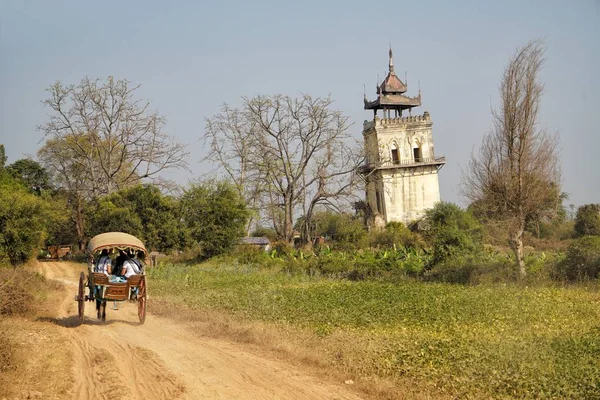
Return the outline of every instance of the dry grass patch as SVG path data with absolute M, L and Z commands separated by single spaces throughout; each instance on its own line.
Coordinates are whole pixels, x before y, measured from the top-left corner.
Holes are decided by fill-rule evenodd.
M 0 398 L 21 398 L 38 397 L 46 399 L 69 399 L 73 382 L 71 374 L 72 357 L 68 342 L 58 326 L 41 322 L 37 318 L 51 315 L 61 300 L 61 284 L 45 280 L 42 276 L 28 269 L 0 267 Z

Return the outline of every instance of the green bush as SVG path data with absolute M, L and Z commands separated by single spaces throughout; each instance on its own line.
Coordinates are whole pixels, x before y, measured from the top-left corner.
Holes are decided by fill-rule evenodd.
M 456 205 L 451 203 L 439 202 L 431 209 L 426 212 L 425 219 L 425 224 L 427 227 L 426 236 L 432 244 L 433 252 L 432 265 L 450 263 L 453 265 L 459 265 L 462 263 L 469 263 L 481 257 L 483 250 L 481 226 L 471 213 L 462 209 Z
M 600 270 L 600 236 L 584 236 L 573 241 L 568 248 L 565 259 L 557 265 L 557 274 L 559 279 L 565 279 L 571 281 L 593 279 L 599 278 Z
M 322 236 L 328 241 L 328 245 L 336 250 L 348 251 L 368 246 L 368 238 L 366 229 L 362 220 L 353 215 L 344 213 L 335 213 L 328 211 L 323 212 L 316 212 L 311 219 L 311 225 L 313 228 L 313 236 Z M 296 225 L 296 229 L 301 229 L 304 222 L 304 217 L 300 217 Z
M 51 201 L 30 193 L 22 186 L 4 174 L 0 179 L 0 263 L 7 262 L 13 265 L 17 265 L 26 261 L 37 254 L 39 249 L 43 244 L 48 232 L 48 228 L 62 220 L 64 216 L 55 210 Z
M 389 222 L 386 226 L 384 230 L 377 231 L 373 231 L 370 236 L 371 246 L 376 248 L 387 249 L 404 247 L 419 248 L 425 247 L 425 244 L 422 238 L 417 234 L 409 230 L 405 225 L 400 222 Z
M 578 208 L 575 220 L 575 232 L 576 236 L 580 236 L 593 235 L 600 236 L 600 204 L 588 204 L 582 206 Z

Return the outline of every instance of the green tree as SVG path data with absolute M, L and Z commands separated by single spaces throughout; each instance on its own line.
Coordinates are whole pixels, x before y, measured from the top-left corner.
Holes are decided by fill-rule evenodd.
M 600 204 L 587 204 L 578 208 L 575 220 L 575 232 L 576 236 L 595 235 L 600 237 Z
M 211 257 L 222 253 L 232 248 L 245 233 L 245 227 L 250 214 L 244 200 L 237 188 L 229 182 L 222 181 L 220 182 L 206 182 L 199 184 L 192 184 L 184 193 L 181 199 L 181 207 L 183 219 L 190 231 L 192 239 L 199 244 L 205 257 Z
M 88 235 L 91 237 L 101 233 L 115 231 L 128 233 L 137 237 L 143 240 L 143 226 L 140 218 L 134 211 L 125 205 L 121 205 L 115 204 L 114 198 L 105 197 L 97 200 L 87 211 L 89 223 Z
M 37 162 L 31 159 L 21 159 L 16 161 L 12 164 L 6 167 L 6 171 L 15 179 L 19 181 L 30 191 L 35 194 L 40 195 L 45 191 L 51 189 L 50 181 L 50 177 L 46 169 Z
M 5 152 L 5 148 L 4 144 L 0 144 L 0 171 L 2 171 L 4 169 L 7 158 Z
M 21 184 L 7 175 L 1 175 L 0 180 L 0 262 L 8 262 L 14 266 L 24 262 L 35 254 L 43 244 L 48 234 L 49 227 L 60 224 L 65 217 L 54 207 L 52 202 L 29 193 Z
M 136 186 L 118 191 L 97 201 L 90 211 L 89 219 L 92 223 L 88 233 L 92 235 L 111 230 L 121 231 L 133 234 L 143 240 L 147 248 L 164 252 L 176 249 L 181 249 L 187 246 L 190 240 L 188 233 L 180 217 L 178 204 L 176 200 L 161 193 L 160 189 L 153 185 L 136 185 Z
M 432 244 L 433 250 L 433 265 L 448 262 L 460 262 L 470 257 L 476 256 L 481 253 L 483 248 L 482 243 L 481 226 L 469 211 L 465 211 L 453 203 L 440 202 L 426 212 L 425 219 L 427 227 L 426 236 Z

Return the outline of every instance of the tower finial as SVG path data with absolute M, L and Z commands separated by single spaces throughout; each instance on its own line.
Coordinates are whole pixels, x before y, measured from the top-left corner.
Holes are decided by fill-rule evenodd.
M 391 46 L 391 41 L 389 44 L 389 72 L 392 73 L 394 72 L 393 55 L 392 49 Z

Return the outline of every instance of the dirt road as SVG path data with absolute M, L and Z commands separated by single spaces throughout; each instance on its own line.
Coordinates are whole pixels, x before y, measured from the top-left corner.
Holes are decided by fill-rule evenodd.
M 297 368 L 245 349 L 239 344 L 197 336 L 183 324 L 149 314 L 144 325 L 139 325 L 136 304 L 119 303 L 119 310 L 113 311 L 111 302 L 107 306 L 107 321 L 103 323 L 96 320 L 94 303 L 86 302 L 85 322 L 82 326 L 75 327 L 77 308 L 74 300 L 80 269 L 75 263 L 40 263 L 43 273 L 50 279 L 57 280 L 65 284 L 64 298 L 54 322 L 63 327 L 70 342 L 73 354 L 74 390 L 72 398 L 81 399 L 233 399 L 359 399 L 342 383 L 338 384 L 324 381 Z

